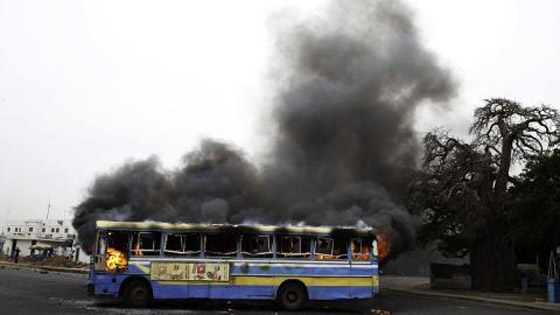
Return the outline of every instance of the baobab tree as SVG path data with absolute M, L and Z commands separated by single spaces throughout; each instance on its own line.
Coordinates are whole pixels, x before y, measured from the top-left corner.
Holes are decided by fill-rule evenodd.
M 530 156 L 543 154 L 559 140 L 560 117 L 556 110 L 548 106 L 525 107 L 516 102 L 501 98 L 485 99 L 485 105 L 475 110 L 475 121 L 469 130 L 474 140 L 468 143 L 440 131 L 431 132 L 424 138 L 425 156 L 423 167 L 424 173 L 419 180 L 414 183 L 411 190 L 411 206 L 421 210 L 426 225 L 425 236 L 441 240 L 445 251 L 460 256 L 470 254 L 473 286 L 481 289 L 499 291 L 512 289 L 515 284 L 516 262 L 511 227 L 511 213 L 506 206 L 506 201 L 508 185 L 511 181 L 510 173 L 512 165 L 517 162 L 522 162 Z

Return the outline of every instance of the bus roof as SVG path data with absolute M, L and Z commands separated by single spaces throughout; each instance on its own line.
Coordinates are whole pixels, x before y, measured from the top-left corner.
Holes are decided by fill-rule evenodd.
M 96 222 L 97 230 L 129 230 L 152 231 L 197 232 L 204 232 L 215 233 L 222 232 L 245 233 L 289 234 L 316 235 L 324 236 L 345 234 L 359 236 L 375 236 L 374 229 L 369 227 L 363 228 L 320 226 L 305 226 L 283 225 L 261 225 L 257 224 L 253 225 L 214 224 L 168 223 L 149 221 L 138 222 L 122 221 L 110 221 L 100 220 Z

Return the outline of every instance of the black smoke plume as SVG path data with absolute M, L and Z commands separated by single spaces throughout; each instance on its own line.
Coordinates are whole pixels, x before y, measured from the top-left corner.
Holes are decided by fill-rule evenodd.
M 162 171 L 155 158 L 128 164 L 114 172 L 97 178 L 84 201 L 76 207 L 74 223 L 85 246 L 91 245 L 94 220 L 104 218 L 134 220 L 153 220 L 175 222 L 226 222 L 295 223 L 337 225 L 365 225 L 375 227 L 389 236 L 393 254 L 410 245 L 414 239 L 414 225 L 411 216 L 401 204 L 406 186 L 407 170 L 414 169 L 418 160 L 419 148 L 414 129 L 415 111 L 425 103 L 446 101 L 455 93 L 455 85 L 448 71 L 439 66 L 435 57 L 422 46 L 408 10 L 396 1 L 334 1 L 324 16 L 301 22 L 291 22 L 288 27 L 280 27 L 277 32 L 279 56 L 274 68 L 280 71 L 272 112 L 273 128 L 270 153 L 258 169 L 245 159 L 243 153 L 229 145 L 210 140 L 203 141 L 200 148 L 186 155 L 184 168 L 176 172 Z

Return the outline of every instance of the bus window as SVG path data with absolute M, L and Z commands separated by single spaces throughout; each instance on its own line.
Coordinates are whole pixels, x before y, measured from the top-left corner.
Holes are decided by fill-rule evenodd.
M 187 237 L 185 245 L 185 252 L 193 255 L 194 256 L 198 256 L 202 252 L 201 245 L 201 236 L 197 234 L 188 234 Z
M 164 252 L 166 256 L 172 256 L 191 257 L 200 255 L 200 236 L 196 234 L 186 234 L 171 233 L 167 235 L 167 237 Z
M 161 232 L 134 232 L 133 235 L 133 246 L 131 251 L 133 256 L 160 256 Z
M 231 257 L 237 255 L 237 237 L 231 234 L 222 233 L 218 234 L 212 234 L 206 235 L 205 250 L 205 255 L 209 257 Z
M 294 258 L 310 258 L 311 255 L 310 250 L 311 239 L 309 237 L 291 236 L 280 236 L 278 239 L 278 250 L 277 257 Z
M 364 239 L 360 238 L 356 238 L 352 240 L 352 259 L 355 260 L 368 260 L 371 258 L 370 251 L 371 248 L 370 243 L 372 243 Z
M 272 244 L 271 237 L 267 235 L 256 235 L 246 234 L 242 236 L 242 253 L 243 257 L 267 258 L 271 258 L 273 256 L 272 249 Z
M 334 243 L 333 239 L 327 238 L 317 238 L 316 241 L 315 251 L 315 255 L 316 259 L 334 259 Z
M 316 239 L 315 256 L 316 259 L 341 259 L 346 260 L 348 257 L 347 250 L 348 252 L 346 240 L 342 239 L 320 238 L 320 237 Z
M 164 250 L 166 252 L 177 253 L 181 254 L 185 251 L 186 235 L 182 234 L 168 234 L 166 240 L 166 244 Z

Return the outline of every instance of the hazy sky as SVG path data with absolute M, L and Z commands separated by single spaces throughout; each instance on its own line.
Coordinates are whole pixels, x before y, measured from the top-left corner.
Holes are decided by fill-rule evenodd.
M 264 149 L 266 127 L 259 123 L 271 97 L 269 64 L 274 46 L 274 25 L 282 20 L 271 16 L 312 15 L 320 11 L 328 1 L 146 1 L 132 0 L 52 1 L 0 0 L 0 219 L 43 218 L 50 198 L 52 206 L 50 218 L 71 218 L 70 210 L 81 198 L 95 175 L 113 169 L 128 159 L 142 159 L 156 153 L 167 168 L 178 167 L 183 155 L 203 137 L 209 136 L 235 143 L 255 159 Z M 560 104 L 560 1 L 530 1 L 499 0 L 483 1 L 409 0 L 426 47 L 438 55 L 442 63 L 451 69 L 460 83 L 459 94 L 449 105 L 449 110 L 419 112 L 417 127 L 420 132 L 436 126 L 445 126 L 463 134 L 474 109 L 487 97 L 509 97 L 527 104 Z

